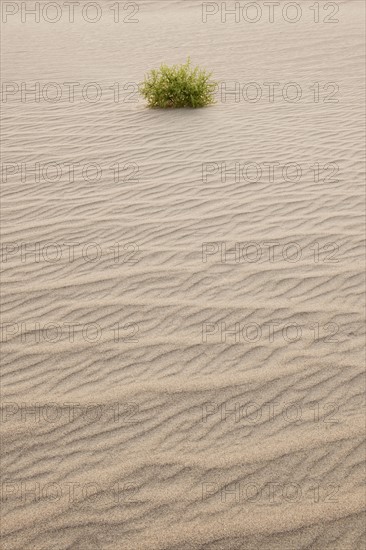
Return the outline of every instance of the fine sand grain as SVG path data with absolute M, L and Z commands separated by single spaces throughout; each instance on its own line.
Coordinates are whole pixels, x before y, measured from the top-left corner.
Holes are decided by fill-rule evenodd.
M 93 24 L 83 20 L 80 5 L 71 24 L 64 4 L 59 22 L 21 20 L 20 11 L 2 22 L 2 79 L 8 86 L 3 101 L 2 258 L 2 547 L 6 550 L 361 550 L 365 548 L 363 473 L 364 469 L 363 348 L 364 336 L 363 218 L 364 208 L 364 58 L 365 6 L 362 0 L 339 1 L 338 24 L 323 21 L 333 11 L 320 1 L 320 23 L 314 23 L 313 2 L 300 1 L 303 13 L 297 24 L 264 15 L 256 24 L 213 15 L 203 24 L 201 2 L 192 0 L 146 1 L 139 2 L 139 13 L 121 3 L 120 23 L 113 22 L 112 2 L 101 1 L 102 17 Z M 151 67 L 184 62 L 188 55 L 221 82 L 216 105 L 202 110 L 148 110 L 136 92 L 136 85 Z M 38 93 L 21 96 L 21 83 Z M 69 98 L 70 82 L 76 82 L 74 102 Z M 278 82 L 269 98 L 269 83 Z

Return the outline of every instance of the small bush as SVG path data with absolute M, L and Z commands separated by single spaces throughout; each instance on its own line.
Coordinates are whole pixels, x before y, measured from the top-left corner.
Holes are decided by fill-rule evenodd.
M 209 80 L 212 74 L 198 67 L 192 68 L 189 57 L 187 62 L 182 66 L 175 65 L 171 67 L 163 65 L 158 69 L 153 70 L 145 76 L 145 79 L 140 88 L 140 92 L 147 101 L 149 107 L 168 108 L 181 108 L 185 107 L 198 108 L 214 103 L 214 97 L 215 83 Z

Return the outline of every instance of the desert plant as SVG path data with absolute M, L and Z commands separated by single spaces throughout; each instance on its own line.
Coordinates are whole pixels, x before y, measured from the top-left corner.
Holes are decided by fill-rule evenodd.
M 189 57 L 185 64 L 171 66 L 163 65 L 158 69 L 154 69 L 147 74 L 144 81 L 140 87 L 140 92 L 147 101 L 149 107 L 168 108 L 179 108 L 186 107 L 199 108 L 214 103 L 214 98 L 215 82 L 210 81 L 211 73 L 198 67 L 192 68 Z

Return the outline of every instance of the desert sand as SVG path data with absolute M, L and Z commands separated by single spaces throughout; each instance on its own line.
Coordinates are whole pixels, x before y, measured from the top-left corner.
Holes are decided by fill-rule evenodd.
M 120 3 L 119 22 L 112 2 L 100 2 L 101 18 L 93 23 L 83 18 L 81 1 L 72 23 L 63 3 L 22 22 L 21 2 L 11 2 L 2 21 L 3 138 L 2 209 L 2 547 L 7 550 L 164 550 L 362 550 L 365 546 L 363 473 L 364 469 L 363 348 L 364 336 L 363 218 L 364 208 L 364 2 L 357 0 L 319 4 L 319 15 L 303 0 L 300 20 L 290 23 L 279 10 L 272 24 L 265 7 L 257 23 L 228 16 L 225 23 L 211 2 L 207 22 L 203 22 L 202 2 L 190 0 L 146 1 L 130 6 Z M 136 89 L 146 72 L 162 63 L 183 63 L 189 54 L 193 63 L 211 70 L 218 84 L 216 105 L 197 110 L 148 110 Z M 99 16 L 90 7 L 89 19 Z

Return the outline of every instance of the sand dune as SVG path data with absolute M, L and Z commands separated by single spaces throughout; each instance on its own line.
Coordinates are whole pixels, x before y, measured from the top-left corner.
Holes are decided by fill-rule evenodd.
M 196 0 L 144 1 L 122 7 L 116 24 L 111 2 L 100 2 L 101 18 L 93 24 L 83 19 L 81 1 L 72 24 L 61 2 L 61 19 L 52 25 L 41 12 L 39 24 L 30 16 L 22 24 L 20 11 L 2 19 L 3 134 L 2 211 L 2 547 L 8 550 L 206 549 L 215 550 L 361 550 L 366 544 L 364 521 L 364 410 L 363 406 L 364 278 L 363 271 L 364 131 L 364 3 L 357 0 L 320 4 L 318 24 L 310 2 L 303 1 L 301 19 L 291 24 L 281 14 L 270 24 L 265 6 L 258 23 L 222 21 L 220 11 L 202 22 L 202 4 Z M 219 82 L 216 105 L 203 110 L 148 111 L 136 90 L 145 72 L 161 63 L 182 63 L 189 54 L 193 62 L 209 68 Z M 78 83 L 70 96 L 70 82 Z M 340 20 L 327 25 L 326 17 Z

